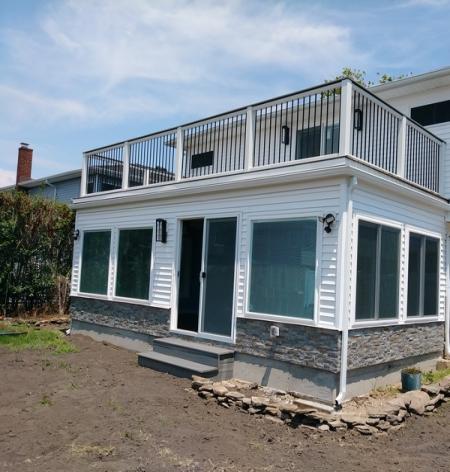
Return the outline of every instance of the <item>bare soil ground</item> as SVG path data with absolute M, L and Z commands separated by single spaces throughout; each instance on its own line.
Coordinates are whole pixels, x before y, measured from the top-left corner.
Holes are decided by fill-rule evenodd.
M 384 436 L 366 437 L 352 432 L 338 433 L 294 429 L 230 409 L 202 400 L 190 388 L 190 382 L 138 367 L 133 353 L 77 335 L 71 337 L 80 352 L 58 355 L 43 351 L 27 351 L 13 352 L 0 347 L 0 471 L 120 471 L 137 472 L 181 470 L 186 471 L 380 471 L 450 471 L 450 403 L 446 404 L 430 417 L 410 417 L 404 429 Z

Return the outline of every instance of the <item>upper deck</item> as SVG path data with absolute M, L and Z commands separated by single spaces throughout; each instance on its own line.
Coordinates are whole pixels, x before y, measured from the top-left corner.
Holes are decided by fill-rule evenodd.
M 298 172 L 302 172 L 302 164 L 343 156 L 351 156 L 385 172 L 403 179 L 434 193 L 442 193 L 442 145 L 443 141 L 367 90 L 348 79 L 344 79 L 245 107 L 229 112 L 138 138 L 85 152 L 83 158 L 81 197 L 91 194 L 126 191 L 136 187 L 160 186 L 179 181 L 193 181 L 207 177 L 240 174 L 259 168 L 263 169 L 289 165 L 298 166 Z

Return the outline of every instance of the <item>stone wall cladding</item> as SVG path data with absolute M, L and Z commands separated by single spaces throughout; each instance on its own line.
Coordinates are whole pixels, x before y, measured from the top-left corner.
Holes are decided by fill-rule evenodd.
M 257 320 L 237 318 L 236 351 L 260 357 L 283 361 L 302 366 L 324 370 L 335 373 L 339 371 L 340 367 L 341 333 L 337 331 L 299 325 L 279 323 Z M 272 325 L 279 326 L 280 337 L 270 338 L 269 330 Z
M 433 353 L 439 353 L 443 350 L 444 342 L 444 322 L 381 327 L 374 327 L 352 330 L 349 331 L 348 362 L 348 369 L 354 369 L 401 360 L 410 357 Z
M 71 297 L 70 312 L 72 319 L 116 328 L 127 329 L 136 332 L 143 333 L 158 337 L 166 336 L 169 334 L 170 310 L 166 309 L 127 303 L 117 302 L 79 297 Z

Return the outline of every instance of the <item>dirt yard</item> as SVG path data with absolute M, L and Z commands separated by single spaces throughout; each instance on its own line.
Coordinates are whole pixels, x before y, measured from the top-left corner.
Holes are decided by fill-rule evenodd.
M 0 471 L 105 471 L 143 472 L 154 471 L 347 471 L 450 471 L 450 403 L 446 404 L 430 417 L 411 417 L 403 430 L 381 437 L 367 437 L 354 433 L 336 433 L 294 429 L 201 400 L 191 388 L 188 380 L 178 379 L 137 366 L 135 353 L 96 342 L 78 335 L 71 338 L 80 352 L 56 355 L 45 351 L 12 352 L 0 346 Z

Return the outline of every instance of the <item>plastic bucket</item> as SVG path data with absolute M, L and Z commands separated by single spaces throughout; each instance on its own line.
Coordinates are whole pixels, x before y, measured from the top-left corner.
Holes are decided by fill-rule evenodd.
M 421 373 L 416 373 L 402 372 L 401 375 L 402 386 L 402 390 L 406 392 L 407 391 L 420 390 L 422 385 L 421 380 Z

